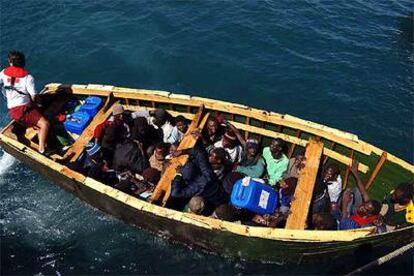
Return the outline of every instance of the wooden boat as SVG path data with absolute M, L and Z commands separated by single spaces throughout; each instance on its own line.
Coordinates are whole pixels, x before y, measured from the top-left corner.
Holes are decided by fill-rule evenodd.
M 45 86 L 42 96 L 46 103 L 45 114 L 52 116 L 59 111 L 70 97 L 82 97 L 92 95 L 101 96 L 107 101 L 82 134 L 63 156 L 54 155 L 49 158 L 39 154 L 36 150 L 35 130 L 27 129 L 24 136 L 16 135 L 17 124 L 13 121 L 3 128 L 0 135 L 0 143 L 4 150 L 66 190 L 93 206 L 115 217 L 134 225 L 171 239 L 218 254 L 249 260 L 254 260 L 275 263 L 341 263 L 348 257 L 369 252 L 375 256 L 386 253 L 412 241 L 414 225 L 391 232 L 376 235 L 371 227 L 347 231 L 326 231 L 304 230 L 304 216 L 294 212 L 286 229 L 279 229 L 242 225 L 177 211 L 143 201 L 74 171 L 68 168 L 62 160 L 76 160 L 92 136 L 94 128 L 110 116 L 112 104 L 120 102 L 126 110 L 164 108 L 175 116 L 180 114 L 193 121 L 200 120 L 199 106 L 204 106 L 206 112 L 220 112 L 247 137 L 259 138 L 263 145 L 267 145 L 271 138 L 281 138 L 289 143 L 289 158 L 296 149 L 306 147 L 309 171 L 306 176 L 301 174 L 298 185 L 306 185 L 309 177 L 320 163 L 335 162 L 340 164 L 344 186 L 354 185 L 348 169 L 354 159 L 359 160 L 359 170 L 372 197 L 380 200 L 397 184 L 404 181 L 413 181 L 414 165 L 359 139 L 356 135 L 304 120 L 285 114 L 274 113 L 248 107 L 243 105 L 161 91 L 121 88 L 112 86 L 92 85 L 66 85 L 53 83 Z M 313 190 L 305 190 L 296 195 L 306 202 Z M 180 147 L 191 146 L 191 141 L 181 143 Z M 162 178 L 157 187 L 163 185 Z

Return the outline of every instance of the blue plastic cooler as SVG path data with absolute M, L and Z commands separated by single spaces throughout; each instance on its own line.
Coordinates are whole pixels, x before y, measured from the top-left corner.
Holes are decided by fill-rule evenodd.
M 102 100 L 100 97 L 94 96 L 90 96 L 85 99 L 85 103 L 81 106 L 79 111 L 82 111 L 87 113 L 91 116 L 89 117 L 94 117 L 98 111 L 100 104 L 101 106 Z
M 64 127 L 66 131 L 74 133 L 80 135 L 86 127 L 90 121 L 91 119 L 90 115 L 85 112 L 79 111 L 72 114 L 66 119 L 64 123 Z
M 231 202 L 234 206 L 247 209 L 255 213 L 263 215 L 264 214 L 273 214 L 277 207 L 278 197 L 278 193 L 269 186 L 265 184 L 255 180 L 249 177 L 245 177 L 245 178 L 238 180 L 235 184 L 232 191 L 231 198 Z

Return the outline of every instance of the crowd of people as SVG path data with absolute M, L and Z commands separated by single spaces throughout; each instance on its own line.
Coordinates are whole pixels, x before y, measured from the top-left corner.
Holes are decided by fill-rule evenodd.
M 140 198 L 148 198 L 172 158 L 185 154 L 189 155 L 188 162 L 178 170 L 171 184 L 171 194 L 166 207 L 243 224 L 273 227 L 284 227 L 288 217 L 301 170 L 306 166 L 305 153 L 299 149 L 291 160 L 286 156 L 287 146 L 285 141 L 278 138 L 271 141 L 270 145 L 262 148 L 258 140 L 252 139 L 245 140 L 238 130 L 219 114 L 209 117 L 206 126 L 203 130 L 191 133 L 197 141 L 195 147 L 184 150 L 178 150 L 178 145 L 188 130 L 189 122 L 182 116 L 174 117 L 163 109 L 145 110 L 125 112 L 122 105 L 116 104 L 113 108 L 112 116 L 105 122 L 96 127 L 93 139 L 89 143 L 81 157 L 75 162 L 67 164 L 71 168 L 108 185 Z M 321 230 L 352 229 L 376 225 L 378 231 L 382 232 L 405 226 L 414 222 L 413 183 L 400 183 L 393 192 L 385 197 L 382 203 L 370 198 L 358 173 L 358 163 L 354 162 L 350 169 L 356 181 L 356 188 L 343 190 L 340 168 L 334 162 L 320 168 L 316 180 L 309 213 L 307 228 Z M 11 117 L 25 127 L 36 127 L 38 131 L 39 152 L 48 155 L 46 139 L 50 124 L 34 104 L 36 97 L 33 77 L 24 69 L 25 57 L 21 52 L 11 51 L 9 55 L 9 67 L 0 72 L 0 79 Z M 230 199 L 234 184 L 245 177 L 260 179 L 278 193 L 278 207 L 274 214 L 261 215 L 253 213 L 249 210 L 237 208 L 231 204 Z
M 147 197 L 156 185 L 172 158 L 185 154 L 189 155 L 188 162 L 178 170 L 171 184 L 171 195 L 167 203 L 167 207 L 196 214 L 249 225 L 276 227 L 284 227 L 289 214 L 300 172 L 306 165 L 305 152 L 299 148 L 292 159 L 287 157 L 287 143 L 279 138 L 273 139 L 269 146 L 262 148 L 258 140 L 254 139 L 245 140 L 239 131 L 219 114 L 209 117 L 204 130 L 191 133 L 198 142 L 192 149 L 177 150 L 178 146 L 188 129 L 189 121 L 181 116 L 173 117 L 167 111 L 160 109 L 131 112 L 124 111 L 122 105 L 114 105 L 113 114 L 107 121 L 96 128 L 93 141 L 89 144 L 83 157 L 76 163 L 72 164 L 73 168 L 102 182 L 115 187 L 135 196 L 143 198 Z M 357 168 L 359 163 L 355 162 L 350 169 L 356 181 L 356 187 L 344 191 L 339 166 L 335 163 L 329 163 L 319 169 L 312 198 L 307 226 L 310 229 L 327 230 L 338 230 L 353 229 L 375 225 L 380 233 L 385 231 L 412 223 L 405 218 L 407 211 L 400 206 L 412 205 L 413 185 L 408 183 L 402 183 L 381 203 L 370 198 L 360 177 Z M 278 192 L 278 208 L 274 214 L 261 215 L 233 206 L 230 199 L 234 184 L 245 177 L 260 179 Z

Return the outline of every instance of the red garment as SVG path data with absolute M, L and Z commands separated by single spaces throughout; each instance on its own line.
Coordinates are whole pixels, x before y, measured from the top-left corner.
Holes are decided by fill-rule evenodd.
M 376 219 L 377 221 L 378 217 L 377 215 L 370 216 L 365 218 L 358 215 L 352 215 L 351 218 L 354 221 L 359 225 L 362 226 L 369 224 L 372 224 Z
M 94 138 L 97 138 L 99 140 L 101 139 L 103 134 L 106 127 L 113 125 L 115 125 L 115 122 L 107 120 L 107 121 L 104 122 L 96 126 L 96 127 L 94 131 Z
M 30 106 L 32 105 L 29 104 L 25 105 L 19 106 L 9 109 L 9 113 L 12 118 L 26 127 L 32 127 L 37 125 L 38 121 L 42 118 L 42 114 L 38 111 L 36 107 Z
M 4 74 L 10 77 L 14 77 L 19 78 L 24 77 L 30 73 L 26 70 L 22 68 L 18 67 L 11 66 L 4 69 Z

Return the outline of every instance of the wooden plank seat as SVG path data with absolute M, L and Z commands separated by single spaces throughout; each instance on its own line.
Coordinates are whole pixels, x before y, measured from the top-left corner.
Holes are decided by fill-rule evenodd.
M 169 165 L 163 174 L 154 191 L 151 196 L 150 201 L 155 202 L 159 200 L 162 196 L 162 205 L 165 205 L 170 195 L 171 191 L 171 184 L 175 176 L 178 169 L 186 164 L 188 160 L 189 156 L 187 155 L 180 155 L 180 156 L 172 158 Z M 193 148 L 198 140 L 191 134 L 197 129 L 202 129 L 206 123 L 208 118 L 209 114 L 206 114 L 202 119 L 202 114 L 204 110 L 204 106 L 202 104 L 194 117 L 185 135 L 179 145 L 177 150 L 183 150 Z
M 288 217 L 285 229 L 305 229 L 306 222 L 308 215 L 316 179 L 320 163 L 323 150 L 323 143 L 315 140 L 310 140 L 306 148 L 305 156 L 306 160 L 306 165 L 301 171 L 299 175 L 298 183 L 296 188 L 290 210 L 291 212 Z

